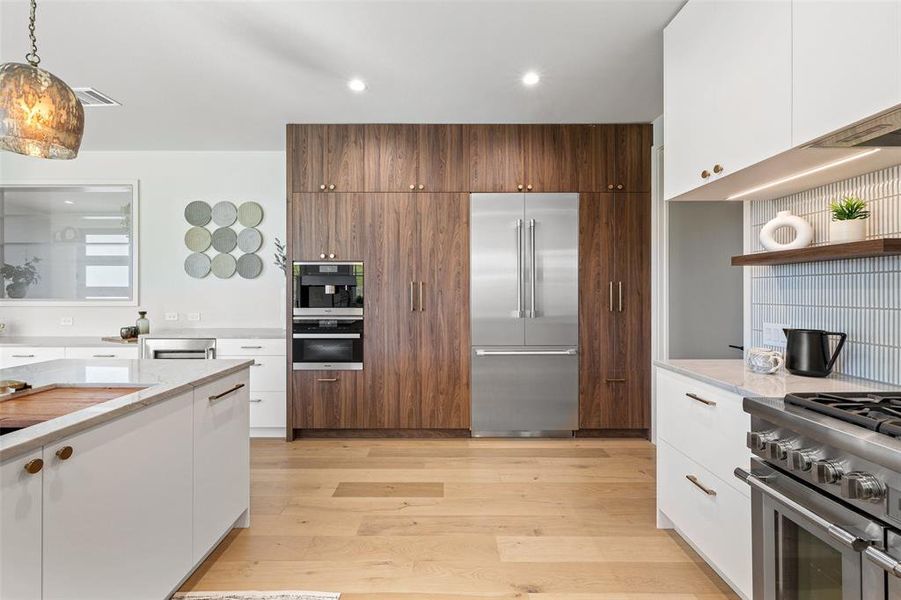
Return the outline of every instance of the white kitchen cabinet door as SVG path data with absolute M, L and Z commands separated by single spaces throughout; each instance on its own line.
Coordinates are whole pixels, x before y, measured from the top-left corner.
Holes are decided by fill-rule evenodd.
M 254 390 L 252 385 L 249 399 L 250 407 L 250 428 L 279 428 L 284 429 L 286 425 L 286 392 L 262 392 Z
M 65 357 L 69 359 L 139 359 L 138 347 L 136 346 L 110 347 L 69 347 L 65 349 Z
M 56 600 L 113 599 L 156 600 L 167 597 L 192 566 L 192 394 L 188 393 L 152 405 L 44 447 L 43 512 L 43 598 Z M 63 461 L 56 453 L 67 447 L 72 447 L 72 455 Z
M 216 358 L 224 360 L 253 360 L 254 364 L 250 366 L 250 388 L 253 392 L 262 391 L 279 391 L 283 392 L 286 390 L 287 378 L 286 358 L 284 355 L 278 356 L 238 356 L 221 355 Z
M 214 547 L 249 506 L 249 381 L 247 370 L 194 389 L 194 541 L 193 558 L 197 562 Z
M 65 358 L 65 349 L 61 347 L 25 347 L 9 346 L 7 347 L 0 347 L 0 368 L 6 368 L 13 367 Z
M 801 145 L 886 109 L 901 103 L 901 15 L 901 4 L 895 0 L 836 0 L 832 1 L 796 0 L 793 4 L 793 146 Z
M 30 461 L 42 460 L 42 450 L 39 448 L 31 452 L 0 463 L 0 488 L 2 495 L 0 502 L 0 598 L 7 600 L 32 600 L 41 598 L 42 571 L 42 487 L 43 469 L 33 474 L 24 469 Z

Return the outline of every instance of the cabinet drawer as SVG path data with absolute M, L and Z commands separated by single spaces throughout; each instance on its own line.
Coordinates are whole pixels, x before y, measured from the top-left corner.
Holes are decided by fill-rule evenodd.
M 65 356 L 65 349 L 61 347 L 26 347 L 19 346 L 15 347 L 4 347 L 0 348 L 0 367 L 5 368 L 18 366 L 58 359 L 63 359 Z
M 657 369 L 658 436 L 709 470 L 745 495 L 749 494 L 748 487 L 731 476 L 736 466 L 748 467 L 751 452 L 746 447 L 746 434 L 750 428 L 750 416 L 742 410 L 742 397 L 720 389 L 662 369 Z
M 286 392 L 286 356 L 263 356 L 254 358 L 254 363 L 250 368 L 250 389 L 255 392 Z M 247 359 L 247 356 L 218 355 L 218 359 L 232 359 L 236 360 Z
M 658 482 L 657 487 L 658 509 L 670 519 L 678 531 L 693 544 L 718 571 L 747 598 L 751 598 L 751 505 L 750 498 L 739 493 L 732 487 L 664 441 L 659 441 L 657 449 L 658 465 Z M 702 486 L 712 493 L 705 492 Z
M 227 356 L 286 356 L 286 339 L 217 339 L 216 343 L 217 349 L 217 356 L 221 358 Z
M 71 347 L 65 349 L 65 358 L 70 359 L 139 359 L 139 354 L 137 346 L 132 347 L 128 346 L 126 347 Z
M 286 425 L 286 392 L 262 392 L 256 391 L 252 388 L 249 396 L 250 410 L 250 427 L 255 428 L 284 428 Z

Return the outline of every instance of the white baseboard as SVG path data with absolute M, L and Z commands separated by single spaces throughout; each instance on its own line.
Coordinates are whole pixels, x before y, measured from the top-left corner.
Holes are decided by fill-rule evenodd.
M 285 428 L 281 427 L 252 427 L 250 430 L 250 438 L 285 438 Z

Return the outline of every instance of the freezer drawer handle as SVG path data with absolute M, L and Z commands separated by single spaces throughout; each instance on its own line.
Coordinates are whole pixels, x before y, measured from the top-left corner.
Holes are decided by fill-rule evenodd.
M 872 562 L 894 577 L 901 578 L 901 562 L 884 552 L 870 545 L 864 552 L 864 555 Z
M 479 350 L 476 351 L 476 356 L 482 357 L 487 356 L 517 356 L 521 355 L 536 356 L 569 356 L 578 354 L 576 349 L 566 349 L 568 350 L 548 351 L 501 351 Z
M 797 512 L 821 528 L 831 537 L 845 546 L 859 552 L 866 550 L 871 547 L 871 542 L 857 536 L 834 524 L 765 483 L 763 479 L 740 468 L 736 468 L 733 473 L 737 478 L 747 483 L 758 491 Z

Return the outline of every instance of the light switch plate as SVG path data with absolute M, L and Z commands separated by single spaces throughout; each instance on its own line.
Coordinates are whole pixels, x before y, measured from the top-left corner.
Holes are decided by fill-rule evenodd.
M 200 321 L 201 319 L 201 313 L 197 312 L 192 312 L 187 314 L 187 319 L 190 321 Z
M 177 321 L 178 319 L 178 313 L 176 312 L 166 312 L 165 315 L 165 320 L 168 321 Z
M 73 318 L 71 317 L 61 317 L 60 320 L 60 325 L 63 326 L 72 326 L 73 324 Z
M 790 326 L 783 324 L 764 322 L 762 330 L 762 341 L 764 345 L 771 346 L 784 347 L 786 344 L 786 337 L 783 331 L 784 328 L 788 328 Z

